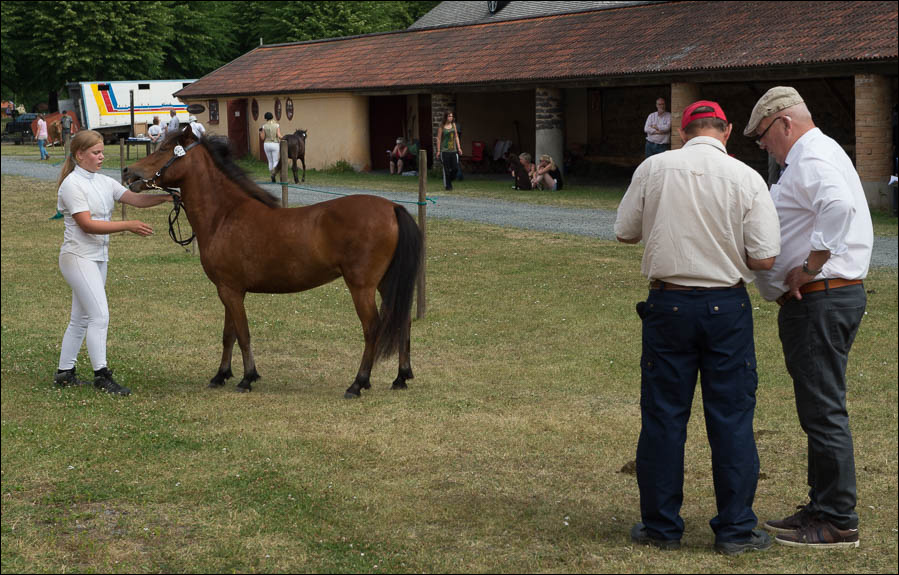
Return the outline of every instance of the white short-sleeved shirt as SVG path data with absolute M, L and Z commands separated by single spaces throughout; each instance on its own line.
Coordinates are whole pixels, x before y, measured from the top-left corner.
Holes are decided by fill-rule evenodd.
M 80 212 L 90 212 L 92 220 L 110 221 L 115 203 L 128 190 L 114 179 L 102 174 L 90 172 L 76 165 L 75 169 L 65 178 L 58 191 L 58 209 L 64 216 L 65 230 L 61 252 L 73 254 L 94 261 L 108 261 L 109 234 L 91 234 L 84 232 L 74 219 L 73 215 Z
M 784 280 L 790 270 L 803 264 L 811 251 L 830 251 L 831 255 L 817 278 L 864 279 L 868 273 L 873 245 L 873 226 L 865 194 L 859 177 L 850 159 L 836 141 L 826 135 L 817 127 L 797 139 L 785 158 L 786 166 L 777 184 L 773 185 L 770 192 L 779 216 L 783 246 L 783 250 L 772 269 L 758 273 L 758 289 L 767 300 L 775 300 L 789 289 Z
M 746 263 L 747 254 L 754 259 L 767 259 L 780 253 L 780 233 L 776 211 L 764 181 L 756 170 L 727 155 L 725 146 L 716 138 L 699 136 L 691 139 L 680 149 L 651 156 L 639 166 L 618 209 L 615 232 L 622 239 L 642 238 L 645 244 L 641 270 L 648 279 L 699 287 L 725 287 L 734 285 L 740 281 L 751 282 L 756 276 Z
M 195 136 L 199 139 L 205 136 L 206 132 L 205 127 L 201 123 L 197 122 L 191 122 L 190 125 L 193 132 Z

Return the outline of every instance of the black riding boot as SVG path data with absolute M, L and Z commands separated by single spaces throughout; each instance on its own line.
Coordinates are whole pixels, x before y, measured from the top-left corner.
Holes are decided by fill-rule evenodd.
M 127 396 L 132 392 L 127 388 L 120 385 L 113 379 L 112 372 L 106 367 L 105 367 L 95 371 L 94 386 L 108 393 Z
M 54 377 L 54 383 L 59 386 L 62 387 L 89 385 L 90 381 L 84 381 L 78 378 L 74 367 L 67 370 L 58 370 Z

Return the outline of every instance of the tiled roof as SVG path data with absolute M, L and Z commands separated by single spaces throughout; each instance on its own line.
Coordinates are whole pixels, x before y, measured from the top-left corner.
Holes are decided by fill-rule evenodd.
M 409 30 L 431 27 L 492 22 L 506 20 L 537 17 L 557 14 L 614 8 L 628 5 L 645 4 L 651 2 L 625 1 L 553 1 L 535 0 L 498 2 L 500 8 L 492 15 L 488 9 L 488 3 L 482 0 L 452 0 L 442 2 L 410 26 Z
M 896 60 L 899 46 L 897 27 L 898 2 L 676 2 L 482 24 L 258 47 L 179 91 L 178 97 L 233 96 L 261 94 L 336 91 L 374 91 L 469 86 L 598 79 L 647 74 L 664 74 L 846 62 L 879 62 Z

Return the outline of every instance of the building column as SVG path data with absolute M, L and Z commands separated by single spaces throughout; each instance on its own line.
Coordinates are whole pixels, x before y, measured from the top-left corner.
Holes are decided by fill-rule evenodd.
M 442 170 L 442 163 L 436 153 L 437 147 L 437 135 L 443 119 L 443 114 L 447 111 L 451 111 L 456 114 L 456 94 L 436 93 L 431 95 L 432 131 L 432 141 L 434 153 L 433 164 L 435 168 L 440 167 Z
M 671 149 L 677 149 L 683 146 L 683 142 L 678 133 L 681 123 L 684 109 L 694 102 L 700 99 L 700 85 L 693 83 L 671 83 L 671 102 L 669 102 L 669 110 L 671 114 Z
M 891 191 L 888 185 L 892 167 L 892 136 L 890 100 L 891 92 L 889 80 L 884 75 L 862 74 L 854 77 L 855 113 L 855 133 L 856 147 L 855 158 L 856 168 L 863 185 L 869 206 L 876 208 L 889 208 L 891 204 Z
M 563 127 L 564 123 L 563 96 L 561 89 L 547 87 L 537 87 L 535 96 L 536 130 L 535 155 L 534 162 L 538 164 L 540 155 L 545 154 L 550 155 L 559 169 L 564 170 L 564 136 Z

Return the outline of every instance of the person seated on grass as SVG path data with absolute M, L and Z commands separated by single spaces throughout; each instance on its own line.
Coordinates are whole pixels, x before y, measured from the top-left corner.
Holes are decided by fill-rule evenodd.
M 534 188 L 532 183 L 536 168 L 533 164 L 530 154 L 526 153 L 522 153 L 516 157 L 513 153 L 509 157 L 509 168 L 514 180 L 514 184 L 513 189 L 520 190 L 530 190 Z
M 551 156 L 546 153 L 540 156 L 540 161 L 535 170 L 532 179 L 532 186 L 536 189 L 555 191 L 562 190 L 563 184 L 561 172 L 555 164 Z

